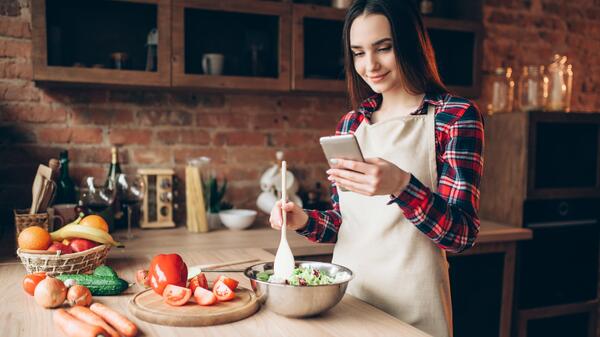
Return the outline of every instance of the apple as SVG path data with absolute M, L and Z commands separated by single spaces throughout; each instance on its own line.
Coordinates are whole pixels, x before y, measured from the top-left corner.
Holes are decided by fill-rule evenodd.
M 63 254 L 68 254 L 73 253 L 73 249 L 69 246 L 57 241 L 56 241 L 52 243 L 52 245 L 46 250 L 50 252 L 54 252 L 61 251 L 62 253 Z
M 70 246 L 74 252 L 81 252 L 95 247 L 99 245 L 98 243 L 86 239 L 76 238 L 77 239 L 72 239 L 70 243 Z

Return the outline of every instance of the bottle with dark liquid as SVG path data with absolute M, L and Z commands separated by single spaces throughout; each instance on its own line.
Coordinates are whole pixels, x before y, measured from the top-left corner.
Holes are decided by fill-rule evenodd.
M 57 185 L 56 200 L 55 198 L 54 204 L 71 204 L 76 203 L 76 199 L 75 186 L 69 174 L 69 170 L 68 166 L 69 162 L 68 155 L 68 151 L 61 151 L 59 158 L 60 164 L 60 173 Z
M 106 182 L 106 186 L 111 189 L 117 189 L 117 177 L 122 171 L 119 163 L 118 156 L 118 150 L 116 146 L 111 147 L 111 162 L 109 168 Z M 126 224 L 123 211 L 121 205 L 120 198 L 118 192 L 112 207 L 113 213 L 114 223 L 110 230 L 118 228 L 124 228 Z

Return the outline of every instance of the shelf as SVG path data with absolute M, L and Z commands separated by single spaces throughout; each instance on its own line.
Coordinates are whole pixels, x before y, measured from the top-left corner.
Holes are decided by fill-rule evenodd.
M 239 1 L 230 0 L 217 2 L 210 0 L 175 0 L 173 11 L 173 86 L 178 87 L 239 89 L 285 91 L 289 90 L 290 28 L 290 14 L 289 5 L 280 3 Z M 208 68 L 215 64 L 222 70 Z M 212 56 L 204 56 L 207 54 L 217 54 Z
M 425 22 L 430 39 L 435 52 L 439 72 L 443 82 L 446 84 L 451 92 L 467 97 L 478 97 L 481 92 L 481 73 L 482 43 L 483 29 L 482 24 L 472 21 L 468 21 L 426 17 Z
M 332 93 L 346 94 L 343 53 L 342 29 L 346 10 L 321 5 L 249 0 L 89 0 L 84 2 L 72 0 L 32 0 L 33 52 L 34 81 L 45 83 L 72 83 L 88 85 L 97 85 L 221 90 Z M 481 23 L 473 20 L 426 17 L 425 22 L 431 37 L 442 78 L 452 92 L 468 97 L 478 97 L 481 85 L 481 50 L 483 30 Z M 147 36 L 152 28 L 158 28 L 157 69 L 146 70 Z M 123 69 L 113 69 L 116 63 L 109 57 L 116 52 L 126 53 L 128 58 Z M 454 0 L 464 5 L 464 0 Z
M 170 27 L 171 5 L 170 0 L 86 1 L 57 0 L 32 0 L 33 54 L 34 81 L 79 83 L 148 86 L 170 86 Z M 156 54 L 155 67 L 146 69 L 147 55 L 147 34 L 153 29 L 158 29 L 159 36 Z M 124 57 L 121 62 L 121 69 L 114 69 L 118 65 L 112 53 L 121 53 Z
M 292 89 L 302 91 L 337 92 L 344 93 L 346 89 L 344 80 L 342 32 L 345 10 L 313 5 L 294 4 L 292 10 L 293 14 L 292 39 Z

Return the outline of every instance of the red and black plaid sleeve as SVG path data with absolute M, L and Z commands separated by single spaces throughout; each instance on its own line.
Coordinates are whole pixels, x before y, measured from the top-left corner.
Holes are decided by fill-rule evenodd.
M 389 201 L 398 205 L 409 220 L 441 248 L 449 251 L 458 252 L 469 248 L 473 245 L 479 231 L 480 222 L 477 214 L 479 206 L 479 188 L 483 166 L 482 152 L 484 140 L 482 116 L 477 108 L 467 100 L 449 95 L 442 95 L 438 97 L 427 97 L 423 102 L 435 105 L 436 149 L 438 180 L 437 192 L 433 192 L 413 176 L 404 192 Z M 332 191 L 333 210 L 324 212 L 308 211 L 309 219 L 308 225 L 301 233 L 313 241 L 324 242 L 335 242 L 341 221 L 337 192 L 334 185 Z M 371 113 L 375 110 L 379 102 L 378 98 L 370 98 L 364 102 L 358 113 L 350 113 L 343 117 L 338 126 L 338 133 L 354 132 L 365 117 L 369 118 Z M 425 103 L 418 113 L 427 113 Z

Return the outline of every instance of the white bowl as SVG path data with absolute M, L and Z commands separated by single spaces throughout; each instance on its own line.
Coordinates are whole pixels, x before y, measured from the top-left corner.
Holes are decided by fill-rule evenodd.
M 245 209 L 229 209 L 231 210 L 220 211 L 219 216 L 223 224 L 230 229 L 235 230 L 242 230 L 250 227 L 253 223 L 257 215 L 257 211 L 253 210 Z

